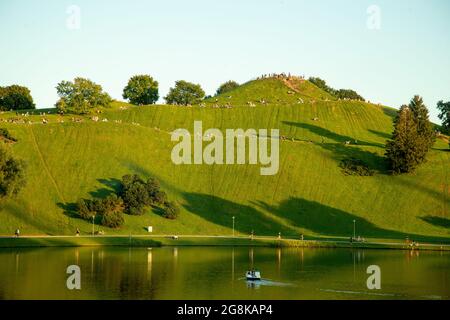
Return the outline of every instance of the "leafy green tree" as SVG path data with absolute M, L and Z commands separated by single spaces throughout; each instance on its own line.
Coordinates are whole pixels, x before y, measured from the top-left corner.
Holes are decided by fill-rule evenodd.
M 123 213 L 119 212 L 110 212 L 101 216 L 101 224 L 104 226 L 114 229 L 120 228 L 124 223 L 125 222 L 124 218 Z
M 427 108 L 423 102 L 423 100 L 419 95 L 414 96 L 409 105 L 412 112 L 417 125 L 418 140 L 417 141 L 418 154 L 421 160 L 421 162 L 425 161 L 426 156 L 428 152 L 434 144 L 436 139 L 436 135 L 434 131 L 432 123 L 429 120 L 429 113 Z
M 344 99 L 356 100 L 360 101 L 364 101 L 366 100 L 355 91 L 350 89 L 341 89 L 336 91 L 335 90 L 335 95 L 337 98 Z
M 88 200 L 82 199 L 77 202 L 77 210 L 80 217 L 86 220 L 90 221 L 94 216 L 97 217 L 102 225 L 107 227 L 114 228 L 118 228 L 123 225 L 124 221 L 123 213 L 124 209 L 124 203 L 122 199 L 115 194 L 113 194 L 104 199 L 100 199 Z
M 323 90 L 333 95 L 334 97 L 336 94 L 336 90 L 332 88 L 327 85 L 326 81 L 318 77 L 311 77 L 307 80 Z
M 236 82 L 231 80 L 224 83 L 217 89 L 216 94 L 217 95 L 223 94 L 231 91 L 239 87 L 239 84 Z
M 157 205 L 161 205 L 165 203 L 168 199 L 167 194 L 163 191 L 159 190 L 153 194 L 151 198 L 153 203 L 153 204 Z
M 166 219 L 175 220 L 179 216 L 180 210 L 179 206 L 176 204 L 178 203 L 166 201 L 163 206 L 163 215 Z
M 78 114 L 84 114 L 89 113 L 92 109 L 100 107 L 108 107 L 112 99 L 108 94 L 104 92 L 101 86 L 88 79 L 80 78 L 75 78 L 73 82 L 65 81 L 60 82 L 56 87 L 58 95 L 60 98 L 55 106 L 56 106 L 59 112 L 66 112 Z
M 82 219 L 87 220 L 92 219 L 93 216 L 97 215 L 97 211 L 96 213 L 93 203 L 94 204 L 92 200 L 80 199 L 77 201 L 76 208 L 78 214 Z
M 179 80 L 181 81 L 177 81 L 174 88 L 171 88 L 168 94 L 165 98 L 167 104 L 182 105 L 191 105 L 200 103 L 205 96 L 205 92 L 204 91 L 199 84 L 195 84 L 187 82 L 183 80 Z
M 333 88 L 328 86 L 325 80 L 322 79 L 317 77 L 310 77 L 308 80 L 315 85 L 335 97 L 341 99 L 347 99 L 354 100 L 365 101 L 365 99 L 355 91 L 350 89 L 341 89 L 337 90 Z
M 121 197 L 124 201 L 125 207 L 126 212 L 131 215 L 143 215 L 145 207 L 149 205 L 151 202 L 147 188 L 145 182 L 137 175 L 125 175 L 122 179 Z
M 14 110 L 18 110 L 35 109 L 35 105 L 29 89 L 25 87 L 17 85 L 13 85 L 6 87 L 0 87 L 0 110 L 5 111 Z
M 123 91 L 123 98 L 129 100 L 131 104 L 138 105 L 146 105 L 155 104 L 159 98 L 158 88 L 159 84 L 149 75 L 138 75 L 132 77 Z
M 0 199 L 8 197 L 17 195 L 21 189 L 25 186 L 26 182 L 25 173 L 25 165 L 23 161 L 15 159 L 10 153 L 6 146 L 2 143 L 0 143 Z
M 394 127 L 395 127 L 392 140 L 387 142 L 386 150 L 386 154 L 391 170 L 394 174 L 407 173 L 413 171 L 423 160 L 419 144 L 418 124 L 410 107 L 405 105 L 400 109 L 394 122 Z
M 440 112 L 438 116 L 441 121 L 442 119 L 442 125 L 446 133 L 450 133 L 450 101 L 444 103 L 442 100 L 438 102 L 437 107 L 437 108 Z

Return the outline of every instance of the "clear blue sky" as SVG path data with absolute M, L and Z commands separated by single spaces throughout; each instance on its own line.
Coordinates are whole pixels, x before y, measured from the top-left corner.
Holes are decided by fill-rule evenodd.
M 436 101 L 450 99 L 450 0 L 359 0 L 321 0 L 317 1 L 285 0 L 160 0 L 73 0 L 69 1 L 41 0 L 0 0 L 0 85 L 21 84 L 30 88 L 38 107 L 51 107 L 57 99 L 55 87 L 60 80 L 70 80 L 77 76 L 87 77 L 103 86 L 113 98 L 120 99 L 123 87 L 131 75 L 145 73 L 152 74 L 160 83 L 160 93 L 163 97 L 176 80 L 183 79 L 201 84 L 209 94 L 213 93 L 220 83 L 230 79 L 244 82 L 263 73 L 282 72 L 322 77 L 333 87 L 354 89 L 371 101 L 397 107 L 408 102 L 414 94 L 422 95 L 432 114 L 432 120 L 437 121 Z M 367 8 L 376 4 L 381 10 L 381 29 L 374 30 L 367 28 Z M 75 5 L 81 9 L 80 29 L 73 30 L 67 27 L 67 7 Z

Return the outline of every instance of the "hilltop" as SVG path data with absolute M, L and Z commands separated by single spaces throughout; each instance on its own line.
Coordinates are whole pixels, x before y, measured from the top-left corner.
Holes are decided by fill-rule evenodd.
M 134 172 L 144 177 L 154 176 L 159 179 L 164 190 L 181 204 L 182 211 L 178 221 L 168 221 L 152 210 L 141 217 L 126 216 L 125 226 L 119 231 L 103 228 L 107 234 L 143 234 L 145 226 L 152 225 L 156 234 L 231 234 L 232 216 L 236 216 L 236 231 L 242 234 L 275 235 L 282 231 L 282 235 L 347 236 L 352 234 L 355 219 L 358 234 L 368 237 L 403 238 L 407 235 L 418 239 L 422 236 L 450 238 L 449 219 L 449 155 L 445 141 L 438 140 L 426 163 L 413 174 L 398 176 L 388 176 L 383 156 L 385 143 L 392 133 L 395 109 L 360 101 L 338 100 L 308 81 L 297 78 L 287 79 L 268 78 L 251 81 L 226 94 L 207 99 L 199 106 L 186 107 L 162 105 L 135 107 L 122 102 L 114 102 L 111 107 L 102 111 L 97 122 L 88 117 L 56 115 L 53 109 L 45 110 L 48 123 L 44 124 L 38 110 L 29 117 L 7 113 L 0 114 L 4 126 L 18 141 L 10 145 L 14 153 L 27 162 L 28 184 L 18 197 L 1 203 L 0 234 L 11 235 L 18 226 L 26 234 L 72 234 L 78 226 L 83 233 L 90 233 L 91 225 L 77 217 L 73 210 L 76 199 L 94 196 L 105 196 L 115 190 L 122 175 Z M 280 172 L 274 176 L 264 177 L 259 174 L 259 166 L 244 165 L 224 166 L 174 166 L 170 157 L 172 146 L 169 133 L 178 128 L 191 129 L 195 120 L 202 120 L 205 128 L 280 129 Z M 376 172 L 373 177 L 345 176 L 339 167 L 340 161 L 349 157 L 361 159 Z

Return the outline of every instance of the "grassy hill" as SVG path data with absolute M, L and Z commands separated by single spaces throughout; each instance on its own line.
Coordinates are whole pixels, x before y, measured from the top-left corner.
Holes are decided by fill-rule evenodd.
M 28 184 L 18 197 L 1 203 L 0 216 L 0 234 L 11 235 L 18 226 L 25 234 L 74 234 L 77 227 L 88 234 L 92 225 L 77 218 L 72 205 L 80 197 L 103 196 L 114 191 L 122 175 L 129 173 L 158 177 L 170 197 L 182 205 L 182 213 L 178 220 L 170 222 L 151 210 L 142 217 L 126 216 L 126 226 L 120 230 L 103 229 L 108 234 L 143 234 L 145 226 L 152 225 L 156 234 L 231 234 L 232 216 L 236 216 L 236 231 L 243 234 L 274 235 L 281 231 L 283 235 L 348 236 L 353 233 L 353 220 L 356 220 L 357 234 L 367 237 L 402 238 L 407 234 L 418 239 L 422 236 L 450 237 L 449 169 L 450 155 L 445 142 L 438 140 L 426 163 L 413 174 L 398 176 L 388 176 L 383 156 L 385 143 L 392 131 L 393 109 L 363 102 L 337 100 L 307 81 L 295 80 L 264 79 L 250 82 L 227 94 L 207 100 L 204 105 L 191 107 L 161 106 L 133 107 L 118 101 L 101 114 L 109 122 L 95 122 L 86 117 L 80 122 L 71 121 L 72 116 L 46 115 L 50 123 L 42 124 L 40 115 L 26 117 L 32 124 L 2 123 L 19 141 L 11 146 L 15 155 L 27 161 Z M 225 166 L 175 166 L 169 157 L 174 143 L 170 141 L 170 132 L 178 128 L 188 128 L 192 133 L 194 120 L 203 120 L 203 128 L 269 128 L 276 128 L 288 139 L 280 142 L 280 170 L 277 176 L 260 176 L 260 166 L 243 165 Z M 365 160 L 377 173 L 372 177 L 344 176 L 339 167 L 340 160 L 350 156 Z M 23 118 L 11 113 L 3 113 L 1 119 Z M 358 141 L 346 147 L 345 141 Z

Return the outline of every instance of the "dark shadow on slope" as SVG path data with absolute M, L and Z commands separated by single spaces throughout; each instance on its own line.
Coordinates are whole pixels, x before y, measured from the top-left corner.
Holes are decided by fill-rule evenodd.
M 392 138 L 392 134 L 390 134 L 383 132 L 378 131 L 369 129 L 368 131 L 384 139 L 388 140 Z
M 449 242 L 450 238 L 430 237 L 420 235 L 410 234 L 380 228 L 365 219 L 341 210 L 324 205 L 317 202 L 299 198 L 291 198 L 282 202 L 277 206 L 271 206 L 264 202 L 258 202 L 257 205 L 265 210 L 290 221 L 293 226 L 306 229 L 321 235 L 351 237 L 353 234 L 353 221 L 355 221 L 357 236 L 377 238 L 404 239 L 407 237 L 419 241 L 428 241 L 432 240 Z
M 382 107 L 382 109 L 385 115 L 386 115 L 392 118 L 393 119 L 395 119 L 397 115 L 398 111 L 398 110 L 390 108 L 384 107 Z
M 347 136 L 338 134 L 329 130 L 315 125 L 303 123 L 286 121 L 283 121 L 284 124 L 307 130 L 317 135 L 343 144 L 348 141 L 354 142 L 356 139 L 352 137 Z M 364 141 L 358 140 L 356 145 L 364 146 L 368 146 L 384 148 L 383 144 Z
M 107 179 L 98 179 L 98 182 L 102 183 L 104 185 L 114 192 L 117 193 L 119 193 L 121 188 L 121 181 L 118 179 L 114 178 L 111 178 Z
M 335 143 L 316 143 L 316 145 L 330 151 L 335 155 L 337 160 L 341 160 L 350 157 L 362 160 L 369 166 L 369 168 L 381 174 L 388 174 L 388 166 L 385 158 L 374 152 L 367 151 L 357 146 L 367 146 L 384 148 L 384 145 L 377 143 L 373 143 L 362 141 L 357 141 L 358 145 L 345 145 L 345 142 L 349 141 L 353 142 L 356 140 L 347 136 L 340 135 L 323 128 L 314 125 L 290 122 L 283 121 L 283 123 L 305 129 L 307 129 L 314 133 L 337 142 Z
M 369 168 L 380 174 L 388 174 L 389 172 L 388 164 L 385 158 L 374 152 L 367 151 L 357 147 L 347 146 L 341 144 L 337 144 L 331 143 L 329 144 L 319 144 L 323 149 L 328 150 L 332 152 L 336 155 L 337 160 L 341 160 L 345 158 L 353 158 L 358 159 L 363 161 L 367 164 Z
M 107 188 L 101 188 L 96 190 L 89 193 L 93 198 L 100 198 L 102 199 L 107 197 L 113 194 L 116 194 L 120 192 L 121 181 L 118 179 L 114 178 L 111 178 L 107 179 L 98 179 L 97 181 L 103 184 Z
M 421 217 L 420 219 L 426 222 L 435 226 L 445 228 L 450 229 L 450 219 L 434 216 L 427 216 L 425 217 Z
M 77 204 L 75 203 L 57 203 L 57 206 L 62 209 L 65 215 L 71 218 L 80 218 L 77 212 Z
M 294 234 L 293 230 L 281 225 L 272 219 L 264 216 L 261 212 L 250 206 L 238 204 L 215 196 L 205 194 L 193 193 L 184 193 L 183 196 L 187 203 L 184 206 L 185 209 L 212 223 L 231 229 L 233 225 L 233 215 L 235 218 L 235 230 L 244 234 L 250 234 L 253 230 L 256 235 L 267 235 L 274 236 L 281 232 L 284 234 Z

